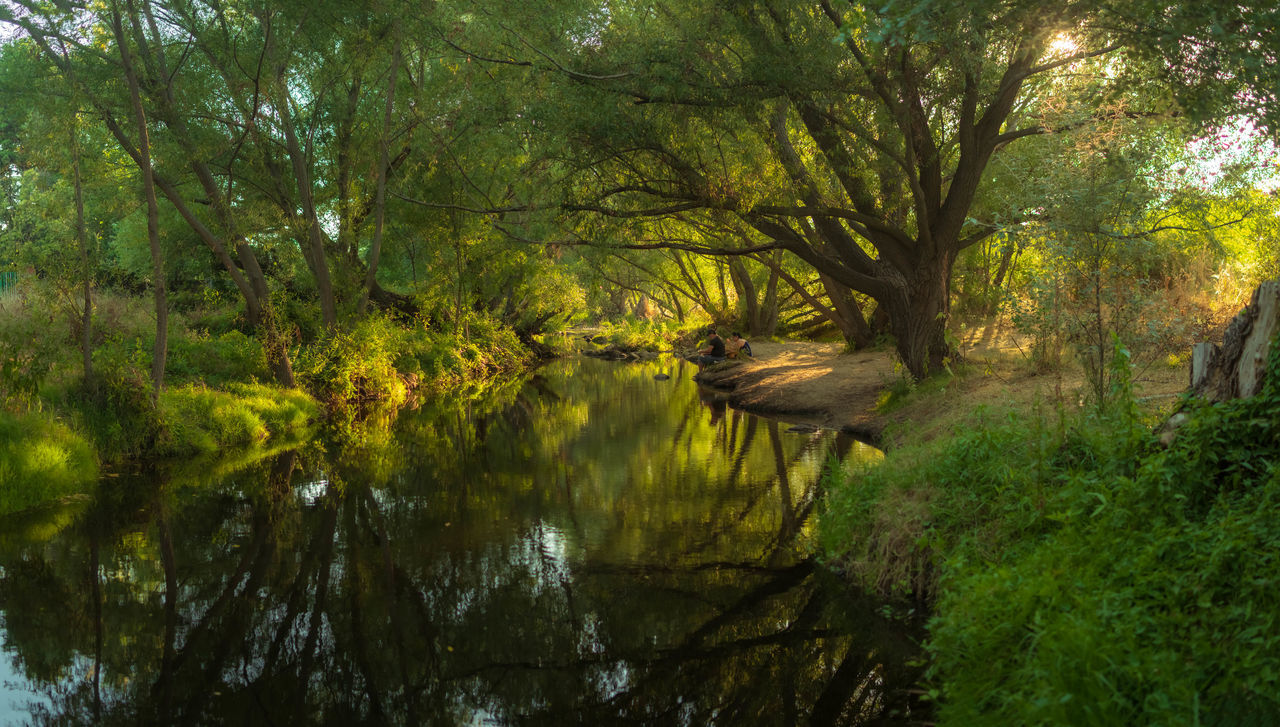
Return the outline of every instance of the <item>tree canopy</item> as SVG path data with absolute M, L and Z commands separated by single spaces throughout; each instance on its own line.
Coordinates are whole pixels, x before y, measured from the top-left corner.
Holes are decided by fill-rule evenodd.
M 270 352 L 277 378 L 291 379 L 279 294 L 312 302 L 310 320 L 295 321 L 305 335 L 321 335 L 372 305 L 400 316 L 425 315 L 439 325 L 478 309 L 500 316 L 527 337 L 592 300 L 618 311 L 618 292 L 679 318 L 695 307 L 763 333 L 817 315 L 858 346 L 889 333 L 906 368 L 917 378 L 946 364 L 955 270 L 962 255 L 1044 223 L 1054 196 L 1088 198 L 1068 154 L 1037 158 L 1043 137 L 1106 138 L 1119 127 L 1161 140 L 1128 150 L 1098 147 L 1107 158 L 1127 155 L 1127 175 L 1170 163 L 1193 136 L 1244 119 L 1263 132 L 1274 133 L 1273 8 L 1088 0 L 1053 4 L 1014 1 L 818 2 L 493 3 L 486 0 L 445 0 L 420 8 L 391 0 L 359 4 L 118 0 L 95 4 L 12 3 L 0 15 L 20 33 L 5 45 L 5 75 L 37 78 L 36 91 L 61 105 L 8 106 L 11 205 L 6 235 L 33 262 L 50 235 L 30 226 L 29 206 L 71 168 L 52 154 L 74 132 L 86 165 L 118 177 L 114 199 L 92 200 L 90 216 L 115 215 L 123 223 L 98 230 L 108 245 L 96 265 L 119 264 L 156 288 L 203 277 L 235 290 Z M 127 198 L 143 188 L 154 177 L 153 254 L 145 267 L 137 252 L 141 218 Z M 1130 199 L 1136 213 L 1177 202 L 1177 194 Z M 82 118 L 73 132 L 53 132 L 49 118 Z

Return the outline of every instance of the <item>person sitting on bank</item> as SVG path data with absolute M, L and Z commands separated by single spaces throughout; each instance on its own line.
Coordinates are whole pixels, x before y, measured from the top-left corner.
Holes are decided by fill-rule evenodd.
M 726 349 L 724 341 L 713 328 L 708 330 L 709 334 L 707 341 L 707 345 L 698 351 L 696 355 L 690 357 L 690 360 L 700 365 L 707 365 L 720 362 L 725 360 Z
M 730 358 L 743 358 L 752 356 L 751 348 L 749 342 L 741 337 L 738 331 L 731 333 L 731 338 L 725 343 L 726 355 Z

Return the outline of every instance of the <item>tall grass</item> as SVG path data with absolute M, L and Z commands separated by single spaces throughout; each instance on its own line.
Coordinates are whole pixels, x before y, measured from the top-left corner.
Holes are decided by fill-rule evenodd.
M 90 443 L 64 425 L 40 413 L 13 415 L 0 411 L 0 514 L 6 514 L 55 500 L 64 496 L 85 491 L 97 478 L 98 464 Z
M 320 412 L 316 401 L 301 391 L 260 384 L 230 384 L 225 391 L 192 386 L 169 389 L 161 396 L 161 412 L 165 433 L 154 454 L 158 456 L 171 456 L 210 453 L 220 450 L 260 444 L 269 439 L 296 436 L 307 431 L 310 424 L 319 418 Z

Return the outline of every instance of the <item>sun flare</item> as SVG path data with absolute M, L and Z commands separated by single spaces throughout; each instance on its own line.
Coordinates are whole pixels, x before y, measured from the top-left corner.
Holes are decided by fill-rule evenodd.
M 1057 56 L 1067 56 L 1078 52 L 1080 48 L 1077 42 L 1070 34 L 1064 32 L 1056 35 L 1049 45 L 1049 50 L 1052 55 Z

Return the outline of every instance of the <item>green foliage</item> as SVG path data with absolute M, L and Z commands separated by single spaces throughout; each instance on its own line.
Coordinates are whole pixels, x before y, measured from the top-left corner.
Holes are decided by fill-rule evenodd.
M 704 327 L 689 322 L 663 318 L 653 319 L 643 319 L 628 315 L 618 320 L 601 322 L 601 335 L 608 339 L 609 343 L 625 350 L 644 350 L 659 351 L 670 350 L 675 342 L 696 342 Z
M 45 503 L 67 495 L 85 491 L 97 477 L 97 460 L 89 443 L 63 424 L 41 414 L 11 415 L 0 411 L 0 514 L 6 514 Z
M 1036 371 L 1041 373 L 1059 369 L 1062 365 L 1066 337 L 1063 319 L 1064 307 L 1061 302 L 1063 295 L 1063 281 L 1059 275 L 1035 276 L 1031 278 L 1019 296 L 1011 296 L 1007 299 L 1006 308 L 1015 329 L 1029 339 L 1029 344 L 1024 353 Z
M 1275 686 L 1280 671 L 1280 605 L 1275 586 L 1280 547 L 1280 469 L 1280 346 L 1272 346 L 1266 390 L 1258 397 L 1215 404 L 1187 403 L 1188 419 L 1169 448 L 1159 449 L 1137 415 L 1125 372 L 1116 371 L 1109 407 L 1053 428 L 1040 416 L 981 427 L 931 447 L 890 453 L 883 465 L 833 489 L 821 527 L 827 551 L 872 585 L 893 591 L 937 587 L 934 615 L 930 625 L 931 678 L 942 724 L 1236 725 L 1273 723 L 1280 715 Z M 1126 366 L 1124 350 L 1116 347 L 1116 369 Z
M 417 380 L 417 385 L 427 390 L 439 392 L 450 388 L 484 379 L 499 373 L 518 369 L 528 365 L 531 355 L 512 330 L 488 317 L 470 316 L 466 319 L 465 334 L 432 332 L 424 327 L 417 327 L 406 330 L 395 360 L 398 369 Z
M 1024 205 L 1036 205 L 1021 233 L 1026 250 L 1018 274 L 1020 284 L 1006 299 L 1015 328 L 1031 341 L 1025 352 L 1039 371 L 1059 368 L 1067 351 L 1073 352 L 1084 368 L 1091 398 L 1098 403 L 1107 397 L 1113 334 L 1124 340 L 1139 368 L 1190 346 L 1198 329 L 1186 299 L 1209 283 L 1203 262 L 1212 256 L 1213 238 L 1207 233 L 1223 216 L 1179 167 L 1186 164 L 1186 132 L 1173 122 L 1117 121 L 1089 132 L 1041 140 L 1026 150 L 1040 155 L 1018 160 L 1017 174 L 1033 177 Z M 1130 107 L 1119 101 L 1113 111 L 1120 114 Z
M 337 333 L 302 349 L 295 359 L 295 373 L 300 384 L 332 409 L 376 401 L 398 406 L 406 400 L 412 388 L 421 387 L 437 391 L 466 382 L 522 367 L 528 363 L 530 354 L 511 329 L 486 316 L 468 315 L 462 332 L 437 333 L 422 326 L 404 327 L 384 317 L 372 316 L 357 323 L 351 330 Z
M 1274 138 L 1280 138 L 1280 108 L 1272 91 L 1277 87 L 1276 67 L 1259 49 L 1275 48 L 1280 42 L 1280 8 L 1268 2 L 1216 3 L 1166 3 L 1155 0 L 1127 0 L 1101 4 L 1110 17 L 1120 20 L 1117 27 L 1138 63 L 1130 64 L 1126 80 L 1133 81 L 1148 73 L 1173 90 L 1186 113 L 1199 123 L 1214 126 L 1241 116 L 1255 119 Z M 1162 21 L 1155 27 L 1147 19 L 1159 13 Z
M 49 334 L 62 328 L 62 319 L 49 302 L 55 293 L 43 283 L 6 294 L 0 312 L 0 390 L 10 410 L 45 407 L 67 413 L 107 461 L 206 453 L 301 434 L 317 416 L 315 401 L 299 391 L 283 391 L 255 383 L 270 378 L 262 342 L 231 327 L 231 310 L 215 292 L 202 298 L 197 312 L 172 315 L 167 370 L 173 387 L 162 393 L 159 411 L 152 404 L 149 370 L 154 334 L 145 299 L 104 292 L 95 297 L 94 378 L 88 382 L 81 381 L 74 336 Z M 528 365 L 530 352 L 512 330 L 489 316 L 466 312 L 460 334 L 432 333 L 422 326 L 407 327 L 374 315 L 346 331 L 303 348 L 295 357 L 296 378 L 338 413 L 345 407 L 377 401 L 393 409 L 403 404 L 414 387 L 457 393 L 459 386 Z M 361 426 L 368 428 L 367 411 L 361 411 Z
M 55 332 L 55 315 L 49 308 L 36 286 L 30 281 L 25 281 L 0 299 L 0 407 L 16 412 L 40 408 L 39 393 L 58 359 L 60 339 Z
M 0 399 L 6 409 L 17 411 L 39 408 L 39 391 L 53 364 L 54 351 L 46 337 L 26 338 L 17 339 L 10 331 L 2 331 L 0 335 Z
M 166 390 L 161 397 L 161 415 L 165 425 L 165 438 L 155 455 L 164 456 L 210 453 L 225 448 L 259 444 L 270 438 L 289 438 L 304 433 L 320 413 L 317 402 L 299 390 L 282 389 L 264 384 L 232 384 L 224 391 L 195 386 L 188 386 Z
M 151 386 L 147 370 L 128 358 L 110 357 L 101 354 L 112 352 L 100 349 L 94 357 L 95 377 L 78 392 L 73 392 L 68 398 L 67 406 L 75 411 L 81 428 L 86 431 L 105 460 L 113 461 L 148 456 L 153 452 L 163 432 L 162 421 L 151 402 Z
M 264 349 L 259 341 L 238 331 L 232 330 L 215 336 L 185 331 L 180 335 L 171 336 L 166 369 L 172 381 L 198 381 L 212 385 L 221 386 L 230 383 L 270 378 Z
M 319 405 L 302 391 L 277 388 L 266 384 L 230 382 L 222 389 L 208 388 L 199 383 L 170 388 L 161 393 L 159 410 L 152 406 L 149 381 L 143 369 L 122 362 L 99 360 L 94 381 L 68 403 L 105 458 L 112 460 L 171 457 L 206 453 L 302 435 L 319 416 Z
M 231 294 L 221 292 L 212 288 L 206 288 L 201 291 L 198 302 L 194 301 L 190 309 L 184 313 L 191 330 L 214 335 L 218 335 L 236 330 L 244 323 L 242 309 L 237 298 Z
M 999 553 L 1044 528 L 1044 511 L 1056 488 L 1054 474 L 1044 464 L 1064 444 L 1064 432 L 1038 416 L 1029 422 L 1015 412 L 996 414 L 982 410 L 975 413 L 976 422 L 953 439 L 913 445 L 889 452 L 882 463 L 868 463 L 864 469 L 830 485 L 821 528 L 823 546 L 829 557 L 869 588 L 890 596 L 924 598 L 937 591 L 943 558 L 960 549 L 986 554 Z
M 294 372 L 299 384 L 331 409 L 372 401 L 386 401 L 399 404 L 407 399 L 408 390 L 394 364 L 405 337 L 405 331 L 387 318 L 374 315 L 359 322 L 349 330 L 337 331 L 301 349 L 294 360 Z
M 165 263 L 166 285 L 172 291 L 205 287 L 214 274 L 216 262 L 210 252 L 201 244 L 193 231 L 170 205 L 160 205 L 159 240 Z M 135 280 L 149 282 L 153 272 L 145 209 L 139 208 L 117 222 L 112 240 L 112 250 L 115 261 L 124 274 Z

